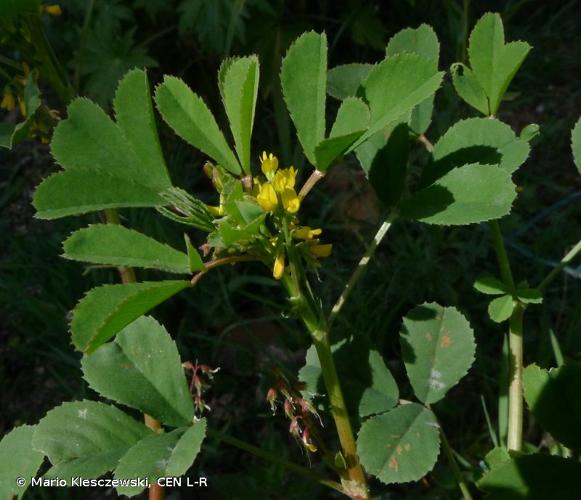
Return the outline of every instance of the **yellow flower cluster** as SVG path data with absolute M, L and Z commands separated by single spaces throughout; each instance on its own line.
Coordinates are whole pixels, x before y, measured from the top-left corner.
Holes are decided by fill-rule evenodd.
M 280 203 L 284 210 L 290 214 L 294 214 L 298 212 L 300 207 L 300 199 L 295 190 L 296 176 L 296 169 L 292 166 L 286 169 L 278 169 L 279 163 L 277 157 L 264 151 L 260 159 L 261 163 L 261 169 L 266 178 L 266 182 L 261 183 L 257 180 L 258 188 L 257 201 L 262 208 L 268 212 L 274 212 Z

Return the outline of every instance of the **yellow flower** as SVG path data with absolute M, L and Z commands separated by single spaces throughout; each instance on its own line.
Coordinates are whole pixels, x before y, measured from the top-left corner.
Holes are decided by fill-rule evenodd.
M 292 232 L 292 236 L 297 239 L 307 240 L 311 240 L 315 237 L 320 235 L 323 231 L 320 229 L 313 229 L 307 226 L 303 226 L 296 229 Z
M 223 216 L 225 212 L 224 209 L 224 205 L 214 206 L 207 205 L 208 212 L 212 215 L 215 216 Z
M 282 169 L 277 171 L 272 181 L 273 186 L 277 192 L 283 192 L 287 188 L 294 189 L 296 180 L 296 169 L 292 166 L 287 169 Z
M 266 177 L 270 180 L 278 168 L 278 158 L 271 153 L 269 155 L 264 151 L 261 158 L 260 157 L 262 171 Z
M 3 109 L 8 111 L 12 111 L 16 106 L 16 102 L 14 97 L 11 91 L 10 90 L 6 90 L 0 104 L 0 109 Z
M 290 188 L 285 188 L 281 195 L 282 203 L 283 206 L 286 211 L 291 214 L 294 214 L 298 212 L 300 207 L 300 200 L 294 189 Z
M 56 4 L 51 4 L 53 5 L 48 5 L 42 6 L 42 10 L 50 15 L 55 16 L 59 16 L 62 14 L 62 10 L 60 6 Z
M 276 193 L 273 187 L 270 183 L 265 183 L 259 186 L 259 192 L 256 198 L 259 204 L 265 211 L 269 212 L 274 210 L 278 204 L 278 201 Z
M 315 257 L 320 258 L 328 257 L 331 254 L 332 250 L 332 244 L 316 244 L 318 245 L 311 246 L 310 249 L 311 252 Z
M 26 104 L 24 100 L 24 99 L 19 98 L 18 100 L 19 108 L 20 112 L 23 117 L 25 117 L 27 116 L 26 111 Z
M 281 253 L 276 257 L 273 268 L 273 276 L 276 280 L 280 280 L 282 277 L 284 273 L 285 267 L 285 260 L 284 255 L 285 254 Z

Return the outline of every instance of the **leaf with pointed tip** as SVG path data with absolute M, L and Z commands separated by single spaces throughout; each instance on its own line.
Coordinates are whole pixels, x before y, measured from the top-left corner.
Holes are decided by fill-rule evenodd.
M 360 130 L 351 133 L 322 140 L 317 146 L 315 150 L 315 165 L 319 171 L 324 172 L 329 168 L 336 159 L 347 152 L 352 144 L 362 135 L 364 131 Z
M 181 79 L 166 75 L 163 82 L 156 88 L 155 95 L 156 105 L 164 120 L 174 131 L 178 135 L 187 142 L 209 156 L 222 166 L 234 174 L 239 174 L 241 170 L 236 158 L 219 128 L 213 115 L 201 97 L 194 93 Z
M 161 477 L 179 477 L 185 474 L 194 461 L 200 450 L 206 431 L 206 420 L 202 419 L 189 427 L 176 429 L 170 432 L 151 435 L 134 445 L 120 461 L 115 471 L 115 479 L 148 478 L 151 485 Z M 117 488 L 118 494 L 133 496 L 138 494 L 144 489 L 138 486 L 122 486 Z
M 160 143 L 150 94 L 150 90 L 146 72 L 143 70 L 135 69 L 128 72 L 120 82 L 115 95 L 114 106 L 117 123 L 142 165 L 143 169 L 156 185 L 170 187 L 171 185 Z
M 476 349 L 472 327 L 464 316 L 453 307 L 444 307 L 434 303 L 425 303 L 411 310 L 404 319 L 400 339 L 402 354 L 407 373 L 417 398 L 425 404 L 432 404 L 443 398 L 448 391 L 464 377 L 473 363 Z
M 581 417 L 581 403 L 578 396 L 579 387 L 581 383 L 581 363 L 568 363 L 559 368 L 548 371 L 535 365 L 529 365 L 524 371 L 523 378 L 525 399 L 531 411 L 542 428 L 566 446 L 575 449 L 581 449 L 581 431 L 579 424 Z
M 489 115 L 489 106 L 487 96 L 483 88 L 471 69 L 462 63 L 455 63 L 450 67 L 452 78 L 453 86 L 460 97 L 471 106 L 485 115 Z
M 372 64 L 358 63 L 351 63 L 337 66 L 329 70 L 327 74 L 327 93 L 336 99 L 343 100 L 349 97 L 354 97 L 359 95 L 359 91 L 362 83 L 366 78 L 373 66 Z
M 469 41 L 468 53 L 471 67 L 480 84 L 488 97 L 490 111 L 486 114 L 495 115 L 506 90 L 531 48 L 527 43 L 519 41 L 505 44 L 504 29 L 500 15 L 495 13 L 485 13 L 476 24 L 470 36 Z
M 369 126 L 370 116 L 369 108 L 360 98 L 352 97 L 347 97 L 341 104 L 338 110 L 337 115 L 330 132 L 329 137 L 337 137 L 353 133 L 354 132 L 364 130 Z
M 400 212 L 403 217 L 418 220 L 429 224 L 448 225 L 462 225 L 476 223 L 500 218 L 510 213 L 513 201 L 516 197 L 516 190 L 509 173 L 502 169 L 493 166 L 473 164 L 453 169 L 428 187 L 418 191 L 400 205 Z
M 437 70 L 439 58 L 439 42 L 437 36 L 432 27 L 426 24 L 422 24 L 417 28 L 406 28 L 395 34 L 389 41 L 386 50 L 386 55 L 390 57 L 400 53 L 414 53 L 424 57 L 432 62 L 435 70 Z M 413 109 L 409 122 L 410 128 L 418 134 L 423 134 L 428 128 L 430 124 L 433 111 L 434 96 L 432 95 Z
M 186 244 L 188 260 L 189 267 L 189 271 L 192 273 L 201 271 L 205 269 L 205 265 L 198 251 L 194 248 L 188 235 L 184 234 Z
M 366 471 L 375 476 L 385 484 L 400 483 L 419 480 L 431 470 L 435 464 L 439 453 L 439 426 L 433 413 L 428 409 L 416 403 L 410 403 L 398 407 L 381 415 L 373 417 L 364 422 L 359 432 L 357 440 L 357 449 L 360 460 Z
M 574 161 L 578 171 L 581 175 L 581 117 L 576 123 L 572 131 L 571 136 L 571 148 L 573 156 Z
M 177 347 L 164 327 L 151 317 L 143 316 L 125 327 L 116 337 L 114 341 L 101 346 L 92 353 L 84 356 L 82 360 L 82 368 L 85 379 L 94 390 L 103 396 L 114 401 L 140 410 L 165 424 L 176 427 L 190 424 L 194 416 L 194 409 L 189 389 L 186 381 Z
M 391 123 L 407 117 L 413 108 L 427 99 L 435 93 L 440 86 L 444 73 L 436 71 L 431 61 L 417 54 L 401 53 L 387 59 L 373 67 L 363 85 L 365 93 L 371 112 L 371 127 L 359 139 L 351 149 L 354 149 L 376 133 L 382 130 Z
M 238 158 L 245 172 L 250 174 L 251 138 L 254 120 L 259 78 L 259 62 L 257 56 L 251 56 L 231 60 L 222 68 L 219 80 L 223 103 L 228 117 L 237 152 Z
M 510 318 L 515 306 L 515 302 L 512 296 L 507 294 L 497 298 L 493 299 L 489 304 L 488 308 L 488 312 L 489 316 L 494 322 L 499 323 L 503 322 Z
M 54 467 L 47 473 L 46 477 L 60 477 L 64 479 L 79 476 L 87 479 L 96 478 L 115 468 L 119 460 L 135 443 L 152 433 L 147 427 L 113 406 L 98 402 L 85 400 L 66 403 L 49 411 L 36 427 L 33 437 L 33 447 L 47 456 Z
M 311 164 L 318 166 L 315 151 L 316 147 L 325 137 L 326 128 L 325 121 L 325 110 L 327 67 L 327 39 L 325 33 L 319 34 L 312 31 L 303 34 L 292 44 L 282 62 L 280 77 L 284 98 L 295 127 L 305 155 Z
M 474 288 L 478 291 L 484 294 L 489 295 L 505 295 L 508 291 L 505 285 L 502 281 L 497 278 L 490 276 L 484 276 L 477 279 L 474 284 Z
M 126 326 L 156 306 L 190 285 L 190 281 L 162 281 L 108 285 L 103 285 L 93 289 L 78 303 L 73 312 L 73 317 L 70 325 L 73 343 L 78 350 L 85 352 L 91 352 L 114 336 Z
M 186 274 L 190 273 L 188 258 L 186 254 L 134 230 L 115 224 L 97 224 L 76 231 L 63 243 L 64 257 L 73 260 L 115 266 L 128 266 L 157 269 L 180 274 Z
M 27 425 L 22 425 L 15 428 L 4 436 L 0 442 L 0 497 L 6 499 L 11 499 L 15 500 L 21 498 L 29 485 L 31 478 L 35 477 L 44 459 L 44 455 L 40 452 L 35 450 L 32 445 L 32 440 L 35 427 Z M 21 486 L 16 483 L 16 477 L 25 478 L 25 483 Z

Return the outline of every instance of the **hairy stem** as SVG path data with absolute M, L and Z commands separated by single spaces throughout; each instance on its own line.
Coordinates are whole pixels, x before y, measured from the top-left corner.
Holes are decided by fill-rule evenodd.
M 323 178 L 325 173 L 318 170 L 314 170 L 309 177 L 305 182 L 300 191 L 298 195 L 301 199 L 304 199 L 317 182 Z
M 126 284 L 136 282 L 136 277 L 134 269 L 131 267 L 119 267 L 118 269 L 122 282 Z M 149 500 L 163 500 L 165 496 L 163 487 L 157 484 L 152 484 L 150 487 L 148 496 Z M 116 209 L 108 209 L 104 211 L 107 224 L 121 224 L 119 214 Z M 158 432 L 161 428 L 161 423 L 154 418 L 144 413 L 144 422 L 146 426 L 155 432 Z
M 382 223 L 358 264 L 332 309 L 328 319 L 329 330 L 340 312 L 344 304 L 349 297 L 353 289 L 361 277 L 378 246 L 385 236 L 392 224 L 392 219 L 389 218 Z
M 229 436 L 217 430 L 208 428 L 207 431 L 208 436 L 224 442 L 242 450 L 246 451 L 260 458 L 282 466 L 289 470 L 298 474 L 306 478 L 317 482 L 344 494 L 344 491 L 340 483 L 333 481 L 327 479 L 314 472 L 309 469 L 292 462 L 285 460 L 278 455 L 271 452 L 255 446 L 239 439 Z

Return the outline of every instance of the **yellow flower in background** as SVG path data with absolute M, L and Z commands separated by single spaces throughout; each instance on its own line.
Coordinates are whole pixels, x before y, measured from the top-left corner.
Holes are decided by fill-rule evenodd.
M 292 231 L 292 236 L 297 239 L 307 240 L 311 240 L 315 237 L 320 235 L 323 231 L 320 229 L 313 229 L 307 226 L 303 226 L 296 229 Z
M 294 189 L 296 180 L 296 170 L 293 166 L 289 167 L 291 168 L 278 170 L 273 178 L 272 183 L 276 191 L 282 193 L 286 188 Z
M 284 273 L 285 267 L 285 260 L 284 255 L 285 254 L 281 253 L 276 257 L 273 268 L 273 276 L 276 280 L 280 280 L 282 277 Z
M 26 117 L 26 104 L 23 98 L 18 98 L 19 109 L 22 116 L 25 117 Z
M 285 188 L 281 194 L 282 203 L 283 207 L 288 213 L 293 214 L 298 213 L 300 206 L 300 200 L 294 189 L 290 188 Z
M 332 250 L 332 244 L 316 244 L 318 245 L 311 246 L 310 249 L 311 252 L 315 257 L 320 258 L 328 257 L 331 254 Z
M 278 200 L 277 195 L 273 186 L 269 183 L 265 183 L 260 185 L 258 194 L 256 198 L 259 204 L 265 211 L 269 212 L 274 210 L 278 204 Z
M 270 180 L 278 168 L 278 158 L 271 153 L 268 155 L 264 150 L 260 159 L 261 163 L 261 169 L 265 176 Z
M 62 10 L 60 6 L 57 4 L 53 4 L 49 5 L 45 5 L 41 7 L 41 12 L 45 12 L 50 15 L 55 16 L 59 16 L 62 14 Z
M 3 109 L 8 111 L 12 111 L 16 106 L 16 101 L 12 93 L 8 88 L 5 92 L 1 102 L 0 103 L 0 109 Z

